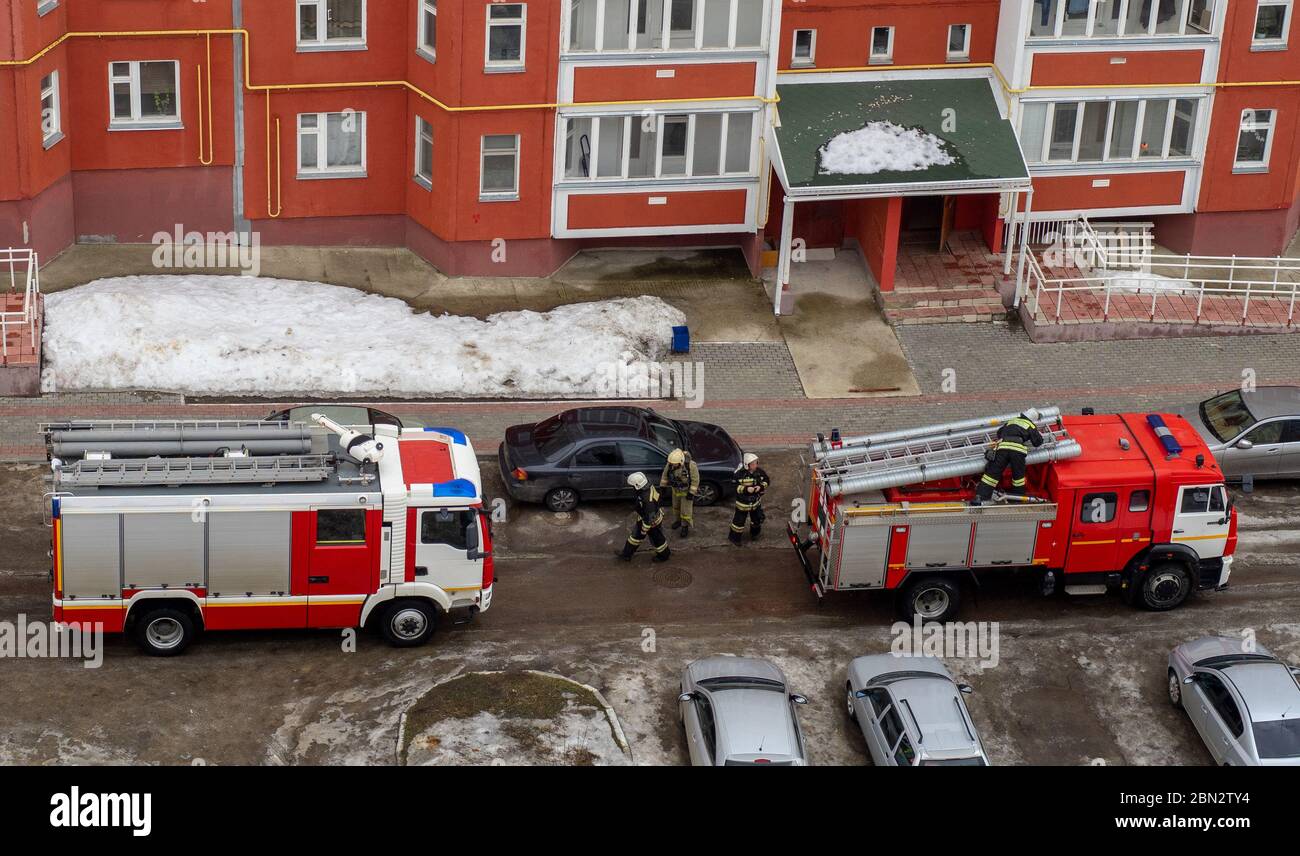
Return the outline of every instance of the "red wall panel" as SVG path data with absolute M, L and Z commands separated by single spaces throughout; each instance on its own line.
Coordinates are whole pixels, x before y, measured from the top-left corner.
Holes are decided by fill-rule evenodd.
M 950 0 L 943 2 L 916 0 L 866 4 L 861 0 L 820 0 L 815 8 L 787 3 L 782 8 L 779 68 L 790 69 L 794 29 L 817 29 L 815 59 L 818 68 L 867 66 L 872 27 L 891 26 L 895 27 L 893 65 L 941 64 L 946 61 L 948 26 L 952 24 L 971 25 L 970 62 L 991 63 L 993 59 L 999 12 L 999 0 Z
M 574 100 L 578 102 L 616 100 L 693 98 L 739 96 L 752 96 L 755 91 L 756 62 L 629 66 L 576 68 L 574 74 Z M 658 77 L 660 71 L 673 73 L 673 77 Z
M 1062 53 L 1038 53 L 1033 56 L 1032 85 L 1041 86 L 1196 83 L 1201 80 L 1205 53 L 1201 50 L 1121 51 Z
M 743 190 L 713 190 L 673 192 L 571 195 L 568 201 L 568 228 L 573 229 L 587 229 L 744 223 L 747 193 Z M 663 198 L 667 203 L 655 205 L 649 203 L 650 198 Z
M 1042 176 L 1034 178 L 1033 208 L 1035 212 L 1097 208 L 1123 208 L 1137 206 L 1159 206 L 1180 204 L 1182 200 L 1185 173 L 1181 171 L 1140 173 L 1123 172 L 1106 175 Z M 1100 180 L 1110 180 L 1109 187 L 1094 187 L 1093 183 Z

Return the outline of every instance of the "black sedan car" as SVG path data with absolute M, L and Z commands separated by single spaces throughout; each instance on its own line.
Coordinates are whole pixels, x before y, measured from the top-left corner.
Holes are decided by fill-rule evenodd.
M 509 427 L 497 456 L 506 490 L 516 501 L 541 503 L 554 512 L 571 511 L 581 501 L 631 498 L 634 492 L 626 483 L 629 474 L 642 471 L 656 485 L 670 452 L 678 447 L 689 451 L 699 468 L 701 482 L 696 504 L 708 506 L 726 497 L 734 488 L 731 479 L 741 460 L 741 449 L 723 429 L 712 424 L 671 419 L 648 408 L 611 406 L 575 408 L 534 424 Z

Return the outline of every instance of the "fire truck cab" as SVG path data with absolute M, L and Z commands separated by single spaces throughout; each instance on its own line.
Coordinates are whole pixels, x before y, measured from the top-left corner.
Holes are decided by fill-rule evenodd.
M 443 616 L 488 610 L 494 589 L 491 535 L 475 453 L 465 434 L 450 428 L 403 429 L 383 426 L 347 429 L 321 417 L 322 425 L 237 422 L 78 422 L 44 426 L 55 484 L 48 501 L 52 535 L 54 620 L 131 634 L 146 652 L 164 657 L 181 653 L 202 630 L 366 627 L 377 629 L 391 644 L 402 647 L 423 644 Z
M 1179 416 L 1128 414 L 1061 417 L 1057 408 L 1040 408 L 1044 445 L 1029 452 L 1026 497 L 1004 495 L 993 503 L 973 505 L 975 480 L 985 467 L 985 452 L 995 444 L 997 428 L 1015 414 L 814 444 L 809 469 L 808 519 L 788 532 L 814 592 L 879 589 L 897 591 L 903 616 L 942 621 L 956 616 L 963 583 L 978 583 L 984 574 L 1021 570 L 1039 574 L 1046 594 L 1061 586 L 1073 596 L 1120 591 L 1129 602 L 1159 611 L 1181 605 L 1193 590 L 1226 587 L 1236 542 L 1236 516 L 1221 470 L 1193 427 Z

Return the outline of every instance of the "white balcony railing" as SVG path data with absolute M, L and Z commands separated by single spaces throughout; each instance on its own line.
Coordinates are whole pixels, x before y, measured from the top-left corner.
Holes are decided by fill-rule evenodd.
M 9 354 L 9 335 L 12 330 L 26 328 L 31 342 L 36 342 L 37 301 L 40 295 L 38 254 L 28 249 L 11 249 L 0 249 L 0 277 L 7 273 L 8 285 L 6 289 L 0 284 L 0 296 L 4 297 L 0 305 L 0 358 L 7 358 Z M 14 298 L 21 294 L 16 310 Z

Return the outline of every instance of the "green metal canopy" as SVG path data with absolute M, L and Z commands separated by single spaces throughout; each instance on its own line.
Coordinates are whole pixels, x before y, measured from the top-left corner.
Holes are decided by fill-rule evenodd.
M 778 171 L 791 198 L 858 197 L 988 192 L 1029 189 L 1031 179 L 1012 125 L 1001 114 L 988 77 L 968 77 L 853 81 L 780 83 L 777 87 L 779 126 L 776 130 Z M 883 128 L 886 134 L 904 133 L 913 144 L 919 140 L 941 155 L 910 164 L 914 169 L 889 168 L 898 159 L 868 165 L 877 171 L 844 173 L 846 168 L 856 168 L 862 161 L 843 158 L 844 144 L 882 139 L 876 135 Z M 838 139 L 834 150 L 827 145 L 838 136 L 865 130 L 869 135 Z

